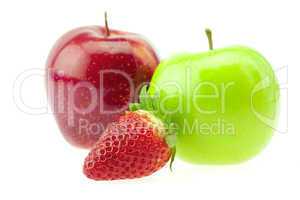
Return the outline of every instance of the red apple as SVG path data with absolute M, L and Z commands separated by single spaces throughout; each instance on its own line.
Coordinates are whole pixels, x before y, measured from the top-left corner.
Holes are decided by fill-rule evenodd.
M 78 28 L 71 31 L 62 36 L 57 42 L 50 53 L 47 63 L 47 88 L 49 101 L 59 127 L 64 136 L 67 141 L 76 146 L 84 148 L 90 148 L 97 140 L 107 125 L 119 117 L 128 107 L 129 102 L 136 100 L 139 90 L 144 83 L 149 82 L 155 69 L 159 62 L 158 58 L 150 44 L 144 40 L 141 36 L 136 34 L 109 29 L 106 22 L 106 27 L 96 26 L 91 26 Z

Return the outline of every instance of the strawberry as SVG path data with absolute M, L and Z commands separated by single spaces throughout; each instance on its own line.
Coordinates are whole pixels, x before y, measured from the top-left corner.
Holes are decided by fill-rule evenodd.
M 149 100 L 142 99 L 140 104 L 131 105 L 131 109 L 135 111 L 128 111 L 115 122 L 110 124 L 87 156 L 84 163 L 83 170 L 84 173 L 88 178 L 96 180 L 108 180 L 127 179 L 138 178 L 150 175 L 164 166 L 169 160 L 171 157 L 171 164 L 174 159 L 175 149 L 172 140 L 174 139 L 174 135 L 161 119 L 154 115 L 153 109 L 149 109 Z M 143 104 L 148 106 L 143 107 L 149 111 L 139 109 Z M 145 94 L 146 89 L 142 88 L 142 93 Z

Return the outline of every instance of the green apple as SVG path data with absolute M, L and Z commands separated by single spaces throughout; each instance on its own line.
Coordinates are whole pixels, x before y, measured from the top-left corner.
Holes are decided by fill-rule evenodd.
M 149 94 L 153 96 L 157 95 L 156 99 L 160 113 L 169 115 L 172 122 L 176 124 L 178 129 L 176 149 L 178 156 L 184 160 L 193 163 L 220 164 L 238 163 L 250 159 L 264 148 L 272 136 L 278 114 L 279 92 L 278 84 L 271 66 L 267 60 L 258 52 L 250 48 L 242 46 L 235 46 L 213 50 L 211 36 L 211 32 L 207 30 L 209 41 L 210 51 L 204 53 L 186 54 L 178 55 L 164 61 L 159 65 L 150 83 Z

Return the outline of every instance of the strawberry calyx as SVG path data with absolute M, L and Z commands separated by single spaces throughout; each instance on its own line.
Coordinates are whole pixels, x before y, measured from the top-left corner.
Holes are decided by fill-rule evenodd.
M 144 85 L 141 90 L 140 92 L 139 99 L 139 103 L 132 103 L 128 106 L 130 111 L 135 111 L 148 116 L 152 122 L 153 122 L 159 126 L 157 127 L 161 127 L 160 136 L 164 137 L 164 138 L 166 142 L 170 148 L 172 153 L 171 154 L 170 163 L 169 167 L 172 172 L 172 166 L 175 158 L 176 150 L 176 135 L 177 131 L 176 126 L 172 121 L 171 123 L 171 116 L 168 114 L 164 114 L 160 112 L 159 111 L 158 107 L 159 103 L 157 100 L 157 95 L 151 96 L 148 92 L 148 85 Z

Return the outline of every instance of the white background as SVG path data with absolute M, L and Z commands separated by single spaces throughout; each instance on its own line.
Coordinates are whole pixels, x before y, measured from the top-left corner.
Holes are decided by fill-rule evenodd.
M 279 1 L 264 1 L 260 0 L 242 1 L 218 1 L 214 0 L 198 1 L 161 1 L 128 1 L 97 0 L 91 1 L 64 1 L 60 0 L 42 1 L 27 0 L 23 1 L 10 0 L 0 2 L 0 65 L 1 69 L 0 88 L 0 199 L 146 199 L 229 199 L 233 200 L 262 199 L 300 199 L 300 167 L 299 106 L 300 34 L 299 21 L 300 15 L 298 1 L 285 0 Z M 89 25 L 103 25 L 103 11 L 108 10 L 110 27 L 143 34 L 154 44 L 161 58 L 166 58 L 172 54 L 185 51 L 198 52 L 207 50 L 207 43 L 203 30 L 209 26 L 214 32 L 215 48 L 236 44 L 251 46 L 261 52 L 272 64 L 277 73 L 282 87 L 288 88 L 288 103 L 286 90 L 282 90 L 282 115 L 278 129 L 285 133 L 276 133 L 268 147 L 258 156 L 244 164 L 227 166 L 196 166 L 184 163 L 179 160 L 175 160 L 175 172 L 171 173 L 165 168 L 152 176 L 133 181 L 99 182 L 89 181 L 81 172 L 82 162 L 87 152 L 70 146 L 64 141 L 51 114 L 29 115 L 18 109 L 13 99 L 13 84 L 18 75 L 29 69 L 44 69 L 46 59 L 49 51 L 56 39 L 65 32 L 75 27 Z M 33 107 L 45 107 L 47 104 L 43 77 L 36 76 L 23 83 L 22 93 L 25 103 Z M 278 72 L 282 66 L 288 66 L 288 78 L 285 70 Z M 287 106 L 290 111 L 287 118 Z

